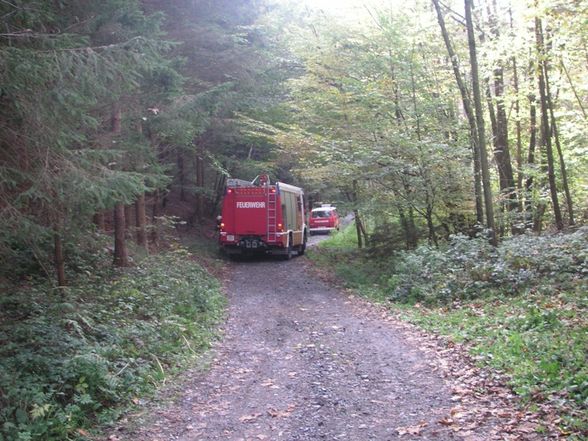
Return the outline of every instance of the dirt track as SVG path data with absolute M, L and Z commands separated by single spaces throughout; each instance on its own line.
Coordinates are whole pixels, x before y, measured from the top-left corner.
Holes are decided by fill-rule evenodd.
M 442 440 L 456 439 L 483 440 L 491 438 L 490 434 L 476 423 L 476 430 L 463 433 L 451 426 L 453 416 L 457 417 L 455 389 L 445 382 L 430 351 L 420 351 L 418 338 L 407 338 L 407 331 L 393 321 L 386 320 L 359 299 L 351 298 L 312 276 L 307 258 L 302 257 L 287 261 L 267 259 L 230 263 L 228 290 L 230 305 L 223 341 L 213 350 L 210 370 L 203 372 L 196 370 L 187 373 L 175 389 L 175 403 L 154 408 L 110 436 L 111 440 L 391 440 L 399 439 Z

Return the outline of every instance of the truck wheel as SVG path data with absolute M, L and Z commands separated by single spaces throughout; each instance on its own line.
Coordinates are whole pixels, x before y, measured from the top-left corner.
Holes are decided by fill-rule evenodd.
M 283 257 L 283 260 L 291 260 L 293 255 L 293 252 L 292 247 L 293 246 L 289 245 L 286 252 L 282 257 Z
M 304 235 L 303 244 L 299 246 L 298 255 L 301 256 L 305 254 L 306 247 L 307 243 L 307 237 L 308 236 Z
M 290 260 L 292 257 L 293 256 L 292 237 L 290 234 L 288 240 L 288 245 L 286 253 L 284 256 L 284 260 Z

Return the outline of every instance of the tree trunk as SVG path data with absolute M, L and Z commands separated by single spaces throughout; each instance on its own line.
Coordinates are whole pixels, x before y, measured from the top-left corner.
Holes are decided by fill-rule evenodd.
M 64 256 L 62 238 L 59 232 L 54 232 L 54 264 L 56 272 L 58 286 L 62 287 L 66 286 L 66 282 L 64 260 Z
M 408 209 L 408 216 L 402 207 L 398 207 L 399 217 L 404 231 L 405 237 L 406 249 L 414 249 L 418 244 L 418 240 L 416 228 L 414 220 L 414 211 L 411 206 Z
M 470 56 L 473 96 L 476 116 L 477 136 L 480 160 L 480 166 L 482 177 L 482 183 L 484 195 L 484 203 L 486 214 L 486 225 L 490 235 L 490 241 L 493 245 L 497 245 L 497 240 L 495 231 L 494 218 L 493 201 L 486 147 L 484 119 L 478 74 L 478 65 L 472 17 L 472 0 L 465 0 L 465 14 L 468 37 L 468 44 Z
M 529 97 L 530 112 L 529 119 L 529 130 L 530 134 L 529 145 L 527 160 L 527 165 L 531 166 L 535 164 L 535 155 L 537 139 L 537 132 L 536 97 L 532 93 Z M 525 195 L 524 204 L 525 228 L 533 228 L 532 216 L 533 210 L 534 177 L 530 173 L 525 182 Z
M 95 224 L 98 231 L 104 231 L 105 229 L 105 217 L 104 212 L 100 211 L 102 212 L 96 213 L 94 214 L 93 219 L 94 224 Z
M 128 266 L 128 252 L 126 244 L 125 205 L 119 202 L 114 206 L 114 258 L 113 262 L 115 266 L 122 267 Z M 120 134 L 121 130 L 121 110 L 118 103 L 112 103 L 111 125 L 113 136 Z
M 126 205 L 124 206 L 125 218 L 125 235 L 126 239 L 130 239 L 133 237 L 132 226 L 133 225 L 132 218 L 132 208 L 134 208 L 130 205 Z
M 148 250 L 148 247 L 146 231 L 146 222 L 145 199 L 145 194 L 141 193 L 135 202 L 136 238 L 137 244 L 142 247 Z
M 537 140 L 537 121 L 536 98 L 534 94 L 530 94 L 529 97 L 530 112 L 529 119 L 529 133 L 530 131 L 529 146 L 527 160 L 527 164 L 531 165 L 535 164 L 535 155 Z M 533 189 L 534 179 L 532 175 L 529 175 L 525 183 L 525 186 L 527 194 L 527 198 L 530 198 L 530 193 Z M 528 199 L 527 201 L 527 205 L 530 205 Z
M 117 134 L 121 133 L 121 128 L 122 116 L 121 109 L 119 103 L 113 103 L 112 107 L 111 120 L 111 129 L 112 133 Z
M 114 213 L 114 234 L 115 238 L 114 257 L 114 265 L 120 267 L 124 267 L 128 266 L 128 251 L 126 246 L 125 231 L 125 206 L 121 203 L 115 204 Z
M 490 84 L 488 84 L 488 90 L 489 108 L 491 112 L 494 150 L 494 156 L 499 175 L 499 187 L 504 200 L 504 206 L 509 212 L 516 209 L 516 196 L 514 175 L 512 167 L 508 135 L 508 120 L 504 103 L 504 68 L 502 59 L 498 59 L 496 63 L 497 64 L 493 71 L 493 80 L 494 100 L 496 104 L 496 109 L 494 114 L 492 95 L 490 91 Z M 500 38 L 500 32 L 497 21 L 497 7 L 496 0 L 493 0 L 488 6 L 488 10 L 489 22 L 492 36 L 497 40 Z
M 436 11 L 438 21 L 448 54 L 451 61 L 452 67 L 458 88 L 461 96 L 464 109 L 470 128 L 470 138 L 473 160 L 474 193 L 475 199 L 477 223 L 482 224 L 484 221 L 483 198 L 483 194 L 481 182 L 481 173 L 479 149 L 477 145 L 477 131 L 476 122 L 469 95 L 460 71 L 458 61 L 459 59 L 452 47 L 446 27 L 444 18 L 439 4 L 439 0 L 432 0 Z
M 204 215 L 204 189 L 205 185 L 204 168 L 204 148 L 200 145 L 196 160 L 196 185 L 198 188 L 197 201 L 197 217 L 201 222 Z
M 180 199 L 182 202 L 186 201 L 185 192 L 185 179 L 184 160 L 182 152 L 178 151 L 177 154 L 177 159 L 178 175 L 180 191 Z
M 541 233 L 542 229 L 543 221 L 543 217 L 547 207 L 545 203 L 546 202 L 540 201 L 537 205 L 536 211 L 535 211 L 533 219 L 533 231 L 537 233 Z
M 546 58 L 543 60 L 544 64 L 545 86 L 547 102 L 547 105 L 549 109 L 551 125 L 551 129 L 550 138 L 552 135 L 555 142 L 559 160 L 562 183 L 566 200 L 566 204 L 568 212 L 568 217 L 569 225 L 575 225 L 573 205 L 567 177 L 567 172 L 561 147 L 559 134 L 556 120 L 554 112 L 554 105 L 550 88 L 549 73 L 549 63 Z
M 364 244 L 365 229 L 363 225 L 359 215 L 359 211 L 356 209 L 353 210 L 354 216 L 354 220 L 356 228 L 357 240 L 358 244 L 358 248 L 363 248 Z
M 511 59 L 513 70 L 513 86 L 515 94 L 515 100 L 514 104 L 515 108 L 516 138 L 516 157 L 517 177 L 516 181 L 518 194 L 518 207 L 519 211 L 523 211 L 523 180 L 522 165 L 523 167 L 522 158 L 522 128 L 520 115 L 519 82 L 518 69 L 516 57 L 512 55 Z M 509 7 L 510 25 L 511 31 L 512 33 L 514 28 L 513 21 L 512 9 Z
M 159 239 L 159 228 L 158 230 L 159 223 L 159 219 L 158 219 L 161 215 L 161 199 L 160 190 L 156 189 L 153 193 L 152 218 L 151 242 L 157 246 Z
M 556 227 L 559 231 L 563 229 L 563 221 L 558 198 L 556 181 L 555 176 L 555 169 L 548 113 L 548 100 L 545 79 L 546 72 L 545 55 L 546 57 L 543 37 L 542 22 L 540 18 L 536 16 L 535 21 L 536 42 L 538 57 L 538 84 L 540 94 L 541 114 L 541 138 L 542 144 L 545 148 L 547 163 L 547 175 L 549 184 L 549 188 L 555 219 Z
M 588 118 L 588 116 L 582 102 L 582 100 L 579 95 L 566 67 L 562 57 L 560 64 L 561 67 L 564 72 L 569 84 L 572 91 L 573 92 L 577 102 L 584 117 L 584 119 Z
M 434 245 L 438 248 L 438 242 L 437 238 L 433 221 L 433 212 L 431 208 L 429 207 L 428 206 L 425 214 L 426 222 L 427 222 L 428 234 L 429 245 Z
M 215 182 L 215 195 L 213 203 L 211 209 L 211 213 L 212 215 L 216 214 L 220 203 L 222 198 L 223 198 L 225 186 L 226 178 L 224 174 L 218 172 L 218 178 Z M 309 211 L 312 206 L 310 203 L 311 200 L 309 196 L 308 203 L 309 201 Z
M 516 96 L 515 101 L 516 134 L 516 156 L 517 178 L 516 180 L 517 184 L 517 188 L 519 195 L 518 201 L 519 211 L 522 211 L 522 196 L 523 180 L 522 165 L 523 167 L 522 158 L 522 129 L 520 117 L 519 83 L 516 59 L 513 57 L 512 61 L 513 63 L 513 87 L 514 87 Z
M 496 111 L 495 156 L 499 172 L 501 190 L 507 197 L 510 202 L 507 209 L 512 212 L 516 207 L 516 199 L 514 175 L 512 167 L 508 137 L 508 121 L 504 103 L 504 79 L 502 66 L 494 70 L 494 88 L 496 103 Z
M 550 109 L 553 133 L 554 137 L 560 165 L 560 171 L 562 179 L 562 184 L 564 191 L 568 213 L 569 221 L 569 226 L 575 225 L 573 202 L 570 191 L 567 176 L 567 172 L 563 155 L 560 142 L 559 135 L 555 118 L 553 111 L 550 105 Z

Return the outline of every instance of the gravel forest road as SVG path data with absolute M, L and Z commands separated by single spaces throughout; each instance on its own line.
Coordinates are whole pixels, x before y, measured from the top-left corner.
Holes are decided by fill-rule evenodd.
M 460 390 L 439 367 L 436 350 L 422 350 L 420 341 L 396 321 L 386 319 L 378 309 L 329 285 L 315 276 L 306 257 L 298 257 L 286 262 L 270 258 L 234 262 L 229 265 L 230 276 L 228 281 L 229 313 L 223 332 L 223 338 L 212 351 L 209 368 L 187 371 L 173 389 L 173 402 L 152 407 L 126 423 L 107 439 L 112 440 L 188 441 L 199 440 L 444 440 L 459 439 L 463 440 L 516 439 L 505 437 L 495 438 L 494 423 L 501 404 L 494 405 L 494 411 L 486 412 L 485 423 L 481 423 L 480 413 L 472 417 L 471 430 L 464 430 L 465 420 L 456 427 L 459 417 L 467 413 L 467 391 Z

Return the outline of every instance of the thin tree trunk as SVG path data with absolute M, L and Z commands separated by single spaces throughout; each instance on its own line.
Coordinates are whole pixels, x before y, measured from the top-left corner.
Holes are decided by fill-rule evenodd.
M 437 238 L 433 221 L 433 212 L 431 208 L 429 207 L 428 206 L 425 214 L 428 230 L 428 235 L 429 245 L 433 245 L 434 244 L 437 248 L 438 246 L 438 242 Z
M 493 100 L 496 104 L 495 116 L 492 126 L 493 134 L 494 156 L 499 175 L 499 187 L 504 200 L 504 206 L 509 212 L 516 209 L 516 198 L 515 183 L 511 160 L 510 149 L 508 135 L 508 118 L 506 112 L 504 101 L 504 68 L 502 59 L 498 59 L 495 67 L 493 71 L 493 79 L 494 101 L 489 90 L 491 85 L 488 83 L 488 90 L 489 108 L 492 112 L 493 106 Z M 487 5 L 489 21 L 492 36 L 496 40 L 500 38 L 500 32 L 497 21 L 497 7 L 496 0 L 494 0 Z
M 197 177 L 196 175 L 197 180 L 196 184 L 198 188 L 197 207 L 197 217 L 201 222 L 204 215 L 204 189 L 205 185 L 204 168 L 204 150 L 203 146 L 200 146 L 199 151 L 197 155 Z
M 126 205 L 124 206 L 125 218 L 125 236 L 127 239 L 131 239 L 133 237 L 132 226 L 133 225 L 132 220 L 132 206 L 130 205 Z
M 409 214 L 407 215 L 404 210 L 401 206 L 398 206 L 398 211 L 400 219 L 400 222 L 404 232 L 406 248 L 408 250 L 412 249 L 416 247 L 416 229 L 414 223 L 414 216 L 412 208 L 409 208 Z
M 151 241 L 156 247 L 159 241 L 159 218 L 161 215 L 161 199 L 160 190 L 158 189 L 153 192 L 152 218 Z
M 494 71 L 494 87 L 496 103 L 496 121 L 497 125 L 496 138 L 496 149 L 495 153 L 502 181 L 500 186 L 502 191 L 506 194 L 510 202 L 508 208 L 510 211 L 516 208 L 516 199 L 514 175 L 513 173 L 510 152 L 508 137 L 508 121 L 504 103 L 504 79 L 502 66 Z
M 368 235 L 365 226 L 365 224 L 360 218 L 359 223 L 360 230 L 363 236 L 364 242 L 367 245 L 369 241 Z
M 472 0 L 465 0 L 465 14 L 468 37 L 468 44 L 470 56 L 473 96 L 476 115 L 476 122 L 478 137 L 478 145 L 480 157 L 480 166 L 482 177 L 482 181 L 484 196 L 484 203 L 486 215 L 486 225 L 490 235 L 490 241 L 493 245 L 497 245 L 497 239 L 495 230 L 494 219 L 493 201 L 486 147 L 484 119 L 478 74 L 478 65 L 472 17 Z
M 545 76 L 547 72 L 545 62 L 545 49 L 543 37 L 542 22 L 540 18 L 536 16 L 535 21 L 535 29 L 537 50 L 539 59 L 538 70 L 538 83 L 540 95 L 541 113 L 541 134 L 542 144 L 545 148 L 546 152 L 547 166 L 547 175 L 549 184 L 549 188 L 555 219 L 556 227 L 559 231 L 563 229 L 563 221 L 560 208 L 557 191 L 557 186 L 555 176 L 555 169 L 550 130 L 548 111 L 548 101 L 546 87 Z
M 141 193 L 135 202 L 136 240 L 138 245 L 144 248 L 148 251 L 148 247 L 146 231 L 146 222 L 145 199 L 145 194 Z
M 105 217 L 104 212 L 100 211 L 102 212 L 96 213 L 94 214 L 93 219 L 94 224 L 95 224 L 98 231 L 104 231 L 105 229 Z
M 562 183 L 566 200 L 567 210 L 568 208 L 569 225 L 575 225 L 573 202 L 570 191 L 567 176 L 567 172 L 560 142 L 559 135 L 556 122 L 555 117 L 553 113 L 553 109 L 550 109 L 552 125 L 553 132 L 560 165 L 560 170 L 562 179 Z
M 521 203 L 523 183 L 522 162 L 522 129 L 520 117 L 519 83 L 517 65 L 515 57 L 512 58 L 513 68 L 513 85 L 516 97 L 515 102 L 516 134 L 516 149 L 517 185 L 517 189 L 519 193 L 519 210 L 522 211 L 522 203 Z
M 358 248 L 363 248 L 364 244 L 363 237 L 365 237 L 365 229 L 362 223 L 361 219 L 359 215 L 359 211 L 356 207 L 353 211 L 354 215 L 354 220 L 356 228 L 357 239 L 358 243 Z M 347 195 L 353 204 L 357 204 L 359 198 L 358 193 L 358 182 L 354 179 L 352 183 L 352 190 L 351 195 Z
M 182 202 L 186 201 L 185 194 L 185 181 L 184 160 L 183 155 L 179 150 L 177 153 L 177 160 L 178 174 L 180 190 L 180 199 Z
M 361 227 L 361 221 L 359 217 L 359 213 L 357 209 L 353 210 L 354 215 L 354 219 L 356 230 L 357 240 L 358 244 L 358 248 L 363 248 L 363 243 Z
M 125 206 L 119 202 L 114 206 L 114 260 L 113 262 L 115 266 L 122 267 L 128 266 L 128 253 L 125 236 L 126 231 L 125 218 Z M 114 103 L 112 107 L 111 124 L 112 132 L 115 136 L 121 132 L 121 110 L 118 103 Z
M 549 63 L 547 59 L 544 59 L 546 97 L 550 115 L 551 125 L 551 134 L 555 142 L 557 152 L 559 161 L 562 184 L 566 200 L 566 204 L 568 213 L 568 219 L 569 225 L 575 225 L 573 203 L 567 177 L 567 172 L 561 147 L 559 134 L 556 120 L 554 112 L 554 104 L 550 88 L 549 71 Z
M 569 225 L 575 225 L 573 202 L 568 182 L 567 173 L 558 131 L 555 117 L 552 109 L 550 104 L 550 109 L 553 133 L 559 160 L 560 165 L 560 169 L 562 180 L 562 185 L 564 189 L 565 198 L 568 211 L 569 221 Z
M 112 133 L 117 134 L 121 133 L 121 128 L 122 116 L 121 109 L 119 103 L 113 103 L 112 107 L 111 122 L 111 129 Z
M 128 266 L 128 251 L 126 246 L 125 231 L 125 206 L 121 203 L 115 204 L 114 213 L 115 244 L 114 253 L 114 265 L 120 267 L 124 267 Z
M 66 286 L 66 280 L 65 271 L 64 260 L 63 244 L 61 234 L 55 231 L 54 236 L 54 264 L 56 272 L 58 286 L 62 287 Z
M 527 164 L 531 165 L 535 164 L 535 154 L 537 142 L 537 121 L 536 98 L 534 94 L 529 95 L 530 112 L 529 133 L 530 131 L 529 147 L 528 151 Z M 525 186 L 527 193 L 529 193 L 533 190 L 534 179 L 532 175 L 528 176 L 526 181 Z
M 364 223 L 362 221 L 359 214 L 359 210 L 355 209 L 353 211 L 358 243 L 358 248 L 363 248 L 368 242 L 368 238 Z
M 494 108 L 492 94 L 489 86 L 487 83 L 486 88 L 487 105 L 491 124 L 494 159 L 498 173 L 499 181 L 499 187 L 501 196 L 500 201 L 500 216 L 496 219 L 498 233 L 500 237 L 504 237 L 505 227 L 505 218 L 508 219 L 508 216 L 504 216 L 505 213 L 514 210 L 515 206 L 511 199 L 514 194 L 514 183 L 512 173 L 512 168 L 510 165 L 510 157 L 505 154 L 505 150 L 508 154 L 508 148 L 505 149 L 505 141 L 504 130 L 501 126 L 504 122 L 498 116 L 498 102 L 496 112 Z
M 414 218 L 414 211 L 411 205 L 408 209 L 408 215 L 406 219 L 407 225 L 408 241 L 409 249 L 413 249 L 417 247 L 418 243 L 418 238 L 417 231 Z
M 439 4 L 439 0 L 432 0 L 436 11 L 438 21 L 448 54 L 451 61 L 452 67 L 458 88 L 461 96 L 464 109 L 470 128 L 470 138 L 473 160 L 474 193 L 475 199 L 477 223 L 483 224 L 484 220 L 484 212 L 483 193 L 481 181 L 481 174 L 479 149 L 477 143 L 477 134 L 476 121 L 469 96 L 459 68 L 458 57 L 452 47 L 446 27 L 444 18 Z
M 418 109 L 416 95 L 416 88 L 414 72 L 414 67 L 411 59 L 410 67 L 411 89 L 411 95 L 413 106 L 414 117 L 416 120 L 416 132 L 417 140 L 421 142 L 421 126 L 420 115 Z
M 584 119 L 588 118 L 588 116 L 584 107 L 581 99 L 579 96 L 575 86 L 570 76 L 567 68 L 562 58 L 560 61 L 560 65 L 565 74 L 566 77 L 574 95 L 577 101 L 581 111 L 584 117 Z
M 223 196 L 223 190 L 224 192 L 226 178 L 224 174 L 219 173 L 219 177 L 216 181 L 215 188 L 215 195 L 214 202 L 211 208 L 211 214 L 215 214 L 217 211 L 221 200 Z M 310 204 L 310 197 L 309 200 L 309 210 L 312 206 Z
M 537 140 L 537 122 L 536 99 L 535 95 L 531 94 L 529 97 L 530 112 L 529 119 L 529 130 L 530 134 L 529 145 L 527 160 L 527 164 L 531 166 L 535 164 L 535 155 Z M 533 174 L 529 174 L 525 183 L 525 201 L 524 205 L 525 227 L 528 228 L 530 227 L 534 229 L 532 220 L 533 206 L 534 180 Z
M 545 202 L 541 201 L 537 204 L 537 206 L 536 211 L 535 211 L 533 219 L 533 231 L 537 233 L 541 233 L 542 229 L 543 221 L 543 217 L 547 207 Z

